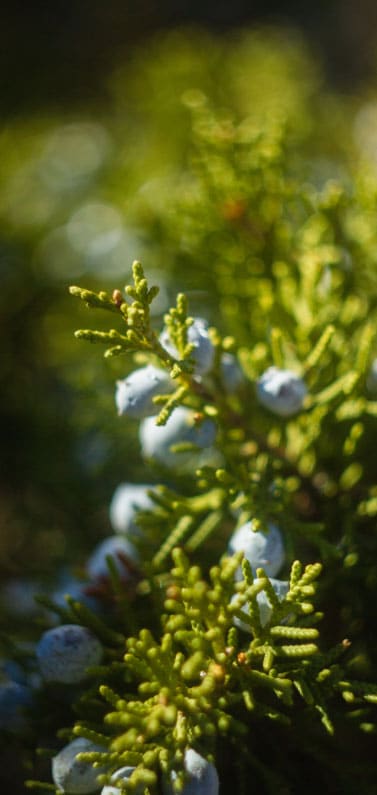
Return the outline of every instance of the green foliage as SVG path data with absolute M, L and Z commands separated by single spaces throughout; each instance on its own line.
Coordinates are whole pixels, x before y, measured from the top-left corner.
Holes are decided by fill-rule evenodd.
M 115 431 L 109 420 L 110 401 L 102 397 L 97 413 L 76 408 L 75 421 L 79 430 L 93 423 L 109 436 L 115 455 L 96 481 L 109 494 L 115 478 L 149 474 L 161 483 L 153 492 L 154 509 L 138 514 L 140 566 L 130 583 L 109 560 L 109 579 L 96 590 L 108 609 L 103 620 L 73 598 L 55 608 L 61 620 L 88 625 L 106 646 L 105 663 L 89 671 L 88 681 L 68 706 L 58 693 L 41 702 L 39 732 L 53 746 L 55 737 L 83 736 L 105 747 L 89 758 L 110 773 L 125 764 L 137 767 L 123 791 L 161 792 L 161 778 L 174 769 L 183 784 L 183 752 L 191 745 L 220 768 L 221 791 L 248 792 L 251 779 L 260 793 L 318 792 L 325 780 L 346 794 L 375 792 L 375 763 L 367 742 L 375 735 L 376 674 L 375 597 L 377 579 L 375 518 L 377 511 L 375 436 L 377 399 L 368 377 L 376 354 L 376 241 L 377 178 L 368 153 L 359 143 L 372 132 L 354 121 L 346 102 L 319 91 L 320 77 L 298 43 L 271 33 L 241 36 L 231 43 L 177 33 L 153 44 L 150 57 L 140 56 L 114 82 L 116 112 L 109 128 L 117 145 L 103 168 L 55 190 L 39 187 L 38 202 L 23 211 L 47 215 L 37 258 L 50 253 L 56 276 L 64 228 L 63 273 L 86 277 L 91 289 L 74 286 L 69 291 L 91 309 L 105 309 L 101 327 L 76 331 L 77 339 L 104 345 L 106 362 L 101 371 L 81 345 L 74 353 L 66 340 L 62 357 L 70 390 L 82 381 L 91 401 L 99 385 L 147 361 L 167 369 L 174 382 L 174 392 L 153 398 L 161 409 L 155 423 L 164 425 L 179 404 L 194 410 L 197 423 L 209 418 L 216 422 L 216 460 L 183 473 L 141 461 L 133 421 L 120 419 Z M 226 555 L 230 534 L 250 519 L 253 530 L 264 532 L 272 521 L 283 533 L 287 562 L 283 574 L 289 581 L 288 594 L 280 600 L 263 569 L 254 579 L 245 559 L 239 581 L 240 558 Z M 259 403 L 255 384 L 269 366 L 288 369 L 304 379 L 308 391 L 301 412 L 284 419 Z M 215 354 L 212 371 L 199 379 L 193 372 L 193 348 L 186 335 L 195 315 L 208 317 Z M 123 291 L 116 287 L 134 238 L 161 289 L 149 285 L 139 261 L 133 262 L 133 280 Z M 51 361 L 60 359 L 58 326 L 73 322 L 73 309 L 44 317 Z M 236 390 L 227 392 L 221 367 L 223 354 L 232 352 L 243 378 Z M 173 356 L 160 345 L 161 314 L 179 355 Z M 127 243 L 105 246 L 115 215 Z M 257 597 L 263 592 L 272 611 L 262 626 Z M 16 204 L 17 186 L 10 186 L 4 216 L 9 220 Z M 181 290 L 172 308 L 158 303 L 163 291 Z M 48 150 L 33 168 L 52 175 Z M 99 241 L 95 224 L 108 217 L 110 226 Z M 110 284 L 102 291 L 102 257 Z M 100 146 L 97 130 L 88 136 Z M 88 223 L 94 240 L 86 240 Z M 77 266 L 78 249 L 85 265 Z
M 112 298 L 75 287 L 70 290 L 92 307 L 116 310 L 126 333 L 88 331 L 75 333 L 78 338 L 108 344 L 116 339 L 120 353 L 139 352 L 156 357 L 184 387 L 178 402 L 194 406 L 199 414 L 215 417 L 219 428 L 218 445 L 224 461 L 222 468 L 208 466 L 192 473 L 191 496 L 162 486 L 155 492 L 156 509 L 140 514 L 142 563 L 132 624 L 138 633 L 130 635 L 127 589 L 113 566 L 108 569 L 119 604 L 117 631 L 111 630 L 85 607 L 68 598 L 68 612 L 60 609 L 61 619 L 84 622 L 107 644 L 107 662 L 91 670 L 92 686 L 79 700 L 73 733 L 108 747 L 106 751 L 83 754 L 82 758 L 108 770 L 102 781 L 109 781 L 112 772 L 127 764 L 136 768 L 123 789 L 131 792 L 142 786 L 149 792 L 158 792 L 160 777 L 181 769 L 185 748 L 196 746 L 210 759 L 215 759 L 219 738 L 228 736 L 246 750 L 256 726 L 268 720 L 286 727 L 301 724 L 307 743 L 317 719 L 332 737 L 340 719 L 344 721 L 344 707 L 363 731 L 375 731 L 370 710 L 376 699 L 376 687 L 355 679 L 349 657 L 350 640 L 343 638 L 326 650 L 320 647 L 318 625 L 324 615 L 314 605 L 321 564 L 292 563 L 287 596 L 280 600 L 263 569 L 258 569 L 255 581 L 248 561 L 243 560 L 241 582 L 235 577 L 243 555 L 224 556 L 232 509 L 239 513 L 239 524 L 252 517 L 253 530 L 263 530 L 271 519 L 283 530 L 289 556 L 316 544 L 326 566 L 339 565 L 339 557 L 351 554 L 347 535 L 360 510 L 360 477 L 351 474 L 358 465 L 352 457 L 360 432 L 360 424 L 343 436 L 351 461 L 348 470 L 323 472 L 323 424 L 339 422 L 339 409 L 363 382 L 371 336 L 368 325 L 354 371 L 337 376 L 326 386 L 326 377 L 340 371 L 340 351 L 331 346 L 338 328 L 326 326 L 310 354 L 298 365 L 312 387 L 302 413 L 288 421 L 268 415 L 256 402 L 250 382 L 236 396 L 219 391 L 214 380 L 196 379 L 182 366 L 187 350 L 187 311 L 185 298 L 181 295 L 166 321 L 182 359 L 176 361 L 162 353 L 156 333 L 151 329 L 149 307 L 156 290 L 148 287 L 140 262 L 133 265 L 134 284 L 124 290 L 134 301 L 129 305 L 116 290 Z M 270 356 L 276 365 L 285 366 L 285 340 L 278 328 L 271 333 Z M 257 597 L 263 590 L 272 610 L 267 622 L 261 622 Z M 146 626 L 139 625 L 137 605 L 148 600 L 153 607 Z M 208 578 L 185 554 L 197 556 L 199 551 L 209 567 Z M 347 519 L 347 534 L 339 521 L 334 535 L 330 521 L 335 512 Z M 243 348 L 243 362 L 248 361 L 254 350 Z M 219 351 L 228 344 L 215 335 Z M 315 505 L 315 523 L 306 506 Z M 299 362 L 299 344 L 294 349 L 295 362 Z M 209 563 L 218 554 L 219 563 Z M 180 772 L 177 783 L 185 783 Z M 149 612 L 141 607 L 140 617 Z M 306 500 L 305 512 L 299 505 Z

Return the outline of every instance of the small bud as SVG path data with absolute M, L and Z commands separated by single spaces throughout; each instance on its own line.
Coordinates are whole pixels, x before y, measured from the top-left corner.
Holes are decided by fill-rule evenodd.
M 177 600 L 179 599 L 181 592 L 179 586 L 175 584 L 172 584 L 167 587 L 166 592 L 166 596 L 168 599 Z
M 240 199 L 229 199 L 223 203 L 221 209 L 221 213 L 224 219 L 231 222 L 235 222 L 238 221 L 244 217 L 246 210 L 246 205 L 244 201 Z
M 213 678 L 217 684 L 223 683 L 225 679 L 225 670 L 223 666 L 217 663 L 213 662 L 209 664 L 208 672 Z
M 119 307 L 120 307 L 123 302 L 123 296 L 120 290 L 115 288 L 112 294 L 112 299 L 115 304 Z

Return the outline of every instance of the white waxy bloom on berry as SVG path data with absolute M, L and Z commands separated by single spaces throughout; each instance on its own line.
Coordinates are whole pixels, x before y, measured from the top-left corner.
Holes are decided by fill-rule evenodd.
M 32 689 L 25 684 L 15 681 L 8 681 L 0 682 L 0 729 L 12 732 L 22 731 L 27 725 L 27 720 L 23 710 L 33 704 L 33 694 Z
M 104 748 L 91 742 L 84 738 L 77 738 L 63 748 L 52 760 L 52 775 L 54 783 L 61 792 L 70 795 L 86 795 L 90 793 L 98 792 L 99 788 L 97 779 L 100 774 L 105 772 L 104 768 L 95 768 L 92 763 L 77 760 L 77 754 L 105 750 Z
M 260 620 L 262 627 L 266 625 L 270 619 L 272 614 L 272 606 L 265 591 L 263 590 L 257 594 L 257 598 Z M 272 586 L 279 600 L 282 601 L 289 591 L 289 585 L 288 581 L 284 581 L 272 578 L 269 578 Z M 234 624 L 244 631 L 250 632 L 251 630 L 250 625 L 237 617 L 234 617 Z M 246 604 L 241 607 L 242 612 L 248 615 L 248 605 Z M 236 594 L 231 598 L 231 603 L 237 602 L 238 594 Z M 253 582 L 257 584 L 260 581 L 257 577 Z
M 196 415 L 194 411 L 188 408 L 179 406 L 171 414 L 165 425 L 157 426 L 154 417 L 143 419 L 139 431 L 142 453 L 145 458 L 151 458 L 168 467 L 187 465 L 196 457 L 193 451 L 175 452 L 170 448 L 180 443 L 190 443 L 202 449 L 209 447 L 213 444 L 216 434 L 216 426 L 214 422 L 207 418 L 200 422 L 196 422 Z
M 237 529 L 230 538 L 228 549 L 229 554 L 233 554 L 240 551 L 244 553 L 244 557 L 248 560 L 254 574 L 257 568 L 263 568 L 268 577 L 274 577 L 283 566 L 285 559 L 285 555 L 282 537 L 281 533 L 278 527 L 272 523 L 268 523 L 268 531 L 253 531 L 251 520 Z M 237 579 L 242 579 L 242 569 L 240 567 L 237 573 Z
M 218 795 L 219 791 L 219 780 L 216 768 L 212 763 L 208 761 L 193 749 L 186 749 L 184 756 L 184 768 L 189 778 L 181 791 L 181 795 Z M 163 791 L 164 795 L 174 795 L 175 791 L 172 785 L 177 777 L 176 771 L 172 771 L 171 776 L 171 782 L 163 781 Z
M 0 658 L 0 685 L 9 680 L 25 686 L 28 682 L 28 675 L 25 669 L 16 661 L 12 659 L 4 658 Z
M 90 556 L 87 561 L 86 568 L 88 574 L 90 578 L 95 580 L 109 578 L 109 569 L 107 561 L 108 556 L 112 559 L 117 570 L 122 579 L 130 579 L 131 572 L 127 565 L 127 560 L 131 561 L 131 566 L 137 566 L 139 559 L 139 555 L 134 545 L 123 536 L 119 535 L 114 535 L 105 539 L 97 545 Z
M 256 385 L 257 397 L 260 403 L 268 409 L 279 416 L 286 417 L 292 416 L 300 411 L 307 393 L 307 388 L 303 380 L 292 371 L 270 366 L 262 375 L 258 380 Z
M 258 593 L 257 599 L 259 607 L 260 618 L 262 626 L 266 625 L 270 619 L 272 612 L 272 608 L 266 592 L 263 590 Z M 280 602 L 283 601 L 289 590 L 289 582 L 277 579 L 270 578 L 270 582 Z M 255 582 L 259 582 L 258 577 Z
M 104 786 L 101 792 L 101 795 L 122 795 L 123 790 L 116 786 L 117 782 L 126 781 L 128 780 L 136 768 L 131 766 L 125 766 L 114 772 L 111 778 L 111 784 Z M 135 791 L 135 795 L 143 795 L 145 787 L 144 786 L 138 787 Z
M 161 409 L 159 405 L 154 403 L 153 399 L 156 395 L 169 393 L 174 389 L 174 385 L 168 373 L 164 370 L 151 365 L 147 365 L 130 373 L 124 380 L 117 380 L 115 400 L 119 415 L 126 415 L 133 418 L 140 419 L 152 415 L 158 414 Z
M 201 318 L 194 318 L 191 326 L 189 326 L 187 333 L 187 341 L 193 345 L 191 356 L 195 364 L 193 372 L 197 375 L 204 375 L 212 368 L 214 360 L 214 347 L 209 337 L 208 330 L 209 327 L 207 321 Z M 160 343 L 172 356 L 178 359 L 180 358 L 179 354 L 175 346 L 171 340 L 167 328 L 160 334 Z
M 143 484 L 121 483 L 116 489 L 112 498 L 109 511 L 111 524 L 116 533 L 123 533 L 129 538 L 141 535 L 141 530 L 137 523 L 137 516 L 139 511 L 153 510 L 155 504 L 147 492 L 154 489 L 153 485 L 147 484 Z
M 103 648 L 101 643 L 89 629 L 80 625 L 72 624 L 66 624 L 48 630 L 43 634 L 36 647 L 36 653 L 42 675 L 46 682 L 57 682 L 65 684 L 76 684 L 82 681 L 86 676 L 88 667 L 97 665 L 101 662 L 103 655 Z
M 220 362 L 220 369 L 222 381 L 226 391 L 231 394 L 235 392 L 240 386 L 244 380 L 244 377 L 241 369 L 235 356 L 229 353 L 223 353 Z

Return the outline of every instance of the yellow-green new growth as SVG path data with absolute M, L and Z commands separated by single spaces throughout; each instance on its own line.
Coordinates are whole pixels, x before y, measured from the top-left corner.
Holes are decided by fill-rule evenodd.
M 333 730 L 327 709 L 336 689 L 350 702 L 349 692 L 360 694 L 365 701 L 373 701 L 374 689 L 345 681 L 338 660 L 347 648 L 346 642 L 326 655 L 317 646 L 319 632 L 310 623 L 314 608 L 312 601 L 321 567 L 318 563 L 304 568 L 297 561 L 292 565 L 289 591 L 283 600 L 278 600 L 270 581 L 260 569 L 254 583 L 249 565 L 244 562 L 244 580 L 236 585 L 234 577 L 242 555 L 225 558 L 210 570 L 208 579 L 204 578 L 199 567 L 191 565 L 181 549 L 172 550 L 173 566 L 165 584 L 164 612 L 161 618 L 161 634 L 158 638 L 147 628 L 125 641 L 126 649 L 123 662 L 119 661 L 110 677 L 123 668 L 126 687 L 121 693 L 104 683 L 98 688 L 103 701 L 102 732 L 83 720 L 74 726 L 74 734 L 106 746 L 106 753 L 85 754 L 85 759 L 109 770 L 102 782 L 109 781 L 112 772 L 123 765 L 134 765 L 136 769 L 124 786 L 124 790 L 131 793 L 141 784 L 153 793 L 159 776 L 174 769 L 181 770 L 184 750 L 199 743 L 210 757 L 218 735 L 246 737 L 250 729 L 250 722 L 267 719 L 287 724 L 293 719 L 294 693 L 299 694 L 309 708 L 318 714 L 327 731 Z M 236 593 L 240 604 L 247 602 L 250 608 L 251 637 L 239 632 L 233 623 L 239 609 L 231 600 Z M 265 590 L 272 607 L 271 618 L 264 627 L 258 619 L 256 595 Z

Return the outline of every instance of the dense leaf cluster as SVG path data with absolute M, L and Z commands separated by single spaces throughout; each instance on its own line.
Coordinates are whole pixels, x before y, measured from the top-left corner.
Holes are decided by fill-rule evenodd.
M 217 432 L 211 456 L 203 461 L 191 441 L 174 444 L 175 467 L 141 457 L 135 421 L 122 415 L 110 443 L 126 453 L 129 480 L 154 480 L 151 509 L 138 512 L 135 553 L 109 557 L 106 577 L 86 577 L 79 599 L 69 595 L 65 604 L 42 600 L 63 622 L 87 626 L 104 645 L 104 659 L 77 689 L 38 685 L 33 737 L 27 734 L 26 747 L 38 742 L 57 752 L 56 736 L 67 742 L 78 735 L 101 747 L 82 757 L 99 766 L 104 786 L 124 764 L 136 769 L 119 790 L 160 793 L 173 770 L 178 788 L 187 784 L 182 760 L 191 746 L 218 767 L 221 792 L 250 792 L 250 781 L 262 793 L 318 792 L 321 787 L 350 794 L 374 792 L 376 770 L 371 747 L 375 736 L 376 668 L 377 500 L 375 442 L 376 414 L 376 235 L 377 183 L 372 143 L 375 122 L 371 103 L 352 116 L 345 104 L 318 91 L 318 75 L 298 45 L 276 35 L 239 37 L 236 47 L 199 35 L 191 40 L 178 34 L 153 45 L 150 58 L 137 59 L 114 83 L 117 113 L 110 131 L 116 141 L 129 143 L 111 148 L 104 128 L 80 126 L 60 129 L 31 167 L 7 182 L 4 222 L 25 227 L 36 214 L 42 230 L 36 258 L 56 274 L 66 268 L 79 275 L 79 256 L 91 288 L 70 288 L 90 309 L 104 309 L 102 326 L 76 331 L 77 338 L 104 345 L 107 370 L 116 377 L 149 364 L 163 368 L 172 382 L 167 393 L 154 395 L 156 429 L 167 426 L 179 407 L 189 412 L 197 429 L 213 422 Z M 286 594 L 281 599 L 263 569 L 251 570 L 246 560 L 228 555 L 232 533 L 249 521 L 254 532 L 267 533 L 272 522 L 284 538 Z M 284 415 L 261 401 L 258 386 L 272 367 L 292 374 L 306 386 L 296 412 Z M 208 319 L 213 358 L 209 370 L 198 375 L 190 332 L 198 315 Z M 133 264 L 133 281 L 121 289 L 119 273 L 136 241 L 148 270 L 155 267 L 162 290 L 149 285 L 139 261 Z M 93 362 L 82 350 L 63 354 L 84 360 L 66 380 L 90 390 Z M 59 328 L 68 322 L 60 313 L 46 317 L 45 330 L 52 362 L 59 359 Z M 97 417 L 75 409 L 78 426 L 87 429 L 89 420 L 110 435 L 106 418 L 109 407 L 101 392 Z M 240 369 L 235 388 L 227 389 L 224 356 Z M 35 201 L 19 205 L 19 191 L 30 189 L 31 172 L 35 176 Z M 79 140 L 92 142 L 79 164 L 72 154 Z M 105 292 L 96 282 L 102 281 L 102 262 L 111 276 Z M 261 621 L 260 598 L 268 602 L 268 620 Z M 162 311 L 170 347 L 162 345 Z M 176 303 L 166 299 L 178 287 Z M 165 303 L 154 311 L 165 289 Z M 92 201 L 97 192 L 109 198 Z

